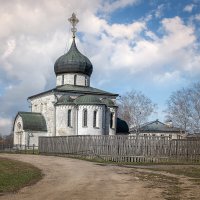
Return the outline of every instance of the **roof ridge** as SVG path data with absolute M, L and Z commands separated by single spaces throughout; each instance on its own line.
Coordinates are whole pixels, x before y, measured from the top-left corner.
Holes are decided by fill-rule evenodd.
M 21 114 L 19 113 L 24 114 L 37 114 L 42 115 L 42 113 L 38 112 L 29 112 L 23 111 L 19 111 L 18 114 Z

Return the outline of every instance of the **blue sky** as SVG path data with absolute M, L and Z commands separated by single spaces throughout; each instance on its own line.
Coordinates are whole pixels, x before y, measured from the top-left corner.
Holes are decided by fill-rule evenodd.
M 163 112 L 166 108 L 166 102 L 172 92 L 187 86 L 198 80 L 199 82 L 200 71 L 200 0 L 119 0 L 115 1 L 103 0 L 84 0 L 80 1 L 76 0 L 27 1 L 19 0 L 8 0 L 1 2 L 0 13 L 0 43 L 0 100 L 1 104 L 0 111 L 0 133 L 5 134 L 9 133 L 11 129 L 13 119 L 18 111 L 29 111 L 29 106 L 27 102 L 27 97 L 49 89 L 55 87 L 55 75 L 53 69 L 55 60 L 67 50 L 71 43 L 71 37 L 70 26 L 67 20 L 74 11 L 80 21 L 77 26 L 78 30 L 77 45 L 81 52 L 87 56 L 93 64 L 94 70 L 91 79 L 92 86 L 122 95 L 132 89 L 140 91 L 150 98 L 158 105 L 157 113 L 150 118 L 164 120 L 164 114 Z

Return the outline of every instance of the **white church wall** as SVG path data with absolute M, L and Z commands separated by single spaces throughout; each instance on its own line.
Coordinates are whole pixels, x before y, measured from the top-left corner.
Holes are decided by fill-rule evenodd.
M 90 80 L 89 76 L 85 75 L 77 74 L 76 83 L 76 85 L 83 86 L 89 86 L 89 81 L 90 83 L 89 78 Z
M 27 142 L 26 143 L 27 146 L 31 146 L 35 145 L 36 147 L 36 149 L 39 144 L 39 137 L 42 136 L 48 136 L 48 133 L 46 132 L 26 132 L 27 141 L 26 139 Z
M 58 105 L 60 106 L 56 106 L 56 136 L 60 136 L 75 135 L 76 133 L 76 109 L 74 105 Z M 71 126 L 68 126 L 68 111 L 71 110 Z
M 67 74 L 63 74 L 57 75 L 56 81 L 56 85 L 59 86 L 66 84 L 73 85 L 85 86 L 89 86 L 90 84 L 90 77 L 86 75 L 82 74 L 70 73 L 65 73 Z
M 57 75 L 56 80 L 56 86 L 61 86 L 62 84 L 62 75 Z
M 31 102 L 32 112 L 37 112 L 42 113 L 46 121 L 48 133 L 49 133 L 49 136 L 53 136 L 54 134 L 54 128 L 55 130 L 54 124 L 55 126 L 54 117 L 55 108 L 54 110 L 54 104 L 56 100 L 54 95 L 49 93 L 32 99 L 31 98 Z
M 78 135 L 103 135 L 105 131 L 105 130 L 103 127 L 103 116 L 105 112 L 105 106 L 103 105 L 80 105 L 78 109 Z M 87 109 L 87 125 L 85 128 L 83 125 L 83 110 L 86 109 Z M 97 112 L 97 127 L 93 127 L 94 111 L 96 110 Z
M 23 121 L 21 117 L 21 116 L 18 115 L 15 121 L 14 126 L 14 145 L 21 146 L 21 148 L 25 148 L 25 144 L 27 147 L 28 145 L 31 146 L 34 144 L 34 145 L 38 146 L 38 137 L 41 136 L 48 136 L 48 133 L 46 132 L 41 132 L 25 131 L 23 128 Z

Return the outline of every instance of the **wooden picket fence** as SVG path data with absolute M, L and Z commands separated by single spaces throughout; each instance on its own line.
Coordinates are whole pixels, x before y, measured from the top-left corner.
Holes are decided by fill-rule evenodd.
M 40 154 L 67 155 L 72 155 L 75 157 L 82 157 L 92 159 L 96 158 L 101 159 L 106 161 L 123 162 L 189 162 L 200 162 L 200 139 L 186 139 L 172 140 L 167 137 L 146 137 L 126 136 L 122 135 L 114 136 L 105 135 L 103 136 L 82 136 L 40 137 L 39 140 L 39 150 Z

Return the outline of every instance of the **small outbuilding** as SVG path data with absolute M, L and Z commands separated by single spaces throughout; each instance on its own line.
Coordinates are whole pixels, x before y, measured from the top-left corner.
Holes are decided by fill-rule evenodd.
M 47 129 L 46 122 L 44 117 L 41 113 L 31 112 L 18 112 L 15 119 L 14 124 L 13 130 L 15 130 L 14 139 L 14 144 L 18 146 L 23 146 L 25 145 L 30 146 L 37 145 L 38 143 L 38 137 L 41 136 L 47 136 Z
M 142 125 L 137 129 L 136 128 L 132 128 L 130 129 L 130 133 L 131 135 L 148 136 L 153 136 L 168 137 L 171 139 L 181 139 L 186 137 L 185 131 L 182 130 L 182 129 L 175 127 L 173 127 L 172 122 L 164 123 L 160 122 L 157 118 L 157 120 L 150 122 L 147 123 Z

